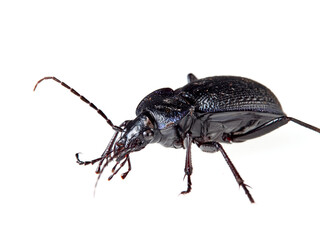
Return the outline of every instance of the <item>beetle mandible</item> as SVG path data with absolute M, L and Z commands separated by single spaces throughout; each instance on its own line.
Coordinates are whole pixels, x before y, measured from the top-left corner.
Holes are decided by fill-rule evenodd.
M 247 78 L 232 76 L 217 76 L 198 79 L 191 73 L 187 76 L 188 84 L 175 90 L 168 88 L 159 89 L 147 95 L 138 105 L 136 111 L 137 117 L 133 120 L 128 120 L 117 126 L 98 108 L 91 102 L 65 83 L 54 77 L 45 77 L 38 81 L 34 88 L 34 91 L 39 83 L 49 79 L 58 82 L 86 103 L 105 119 L 115 132 L 103 154 L 99 158 L 89 161 L 83 161 L 79 159 L 79 153 L 76 154 L 77 164 L 84 165 L 99 163 L 96 171 L 98 175 L 97 184 L 105 168 L 114 159 L 116 163 L 112 170 L 112 175 L 108 177 L 109 181 L 127 163 L 129 169 L 120 176 L 124 179 L 131 170 L 130 154 L 146 147 L 150 143 L 160 143 L 165 147 L 186 148 L 186 155 L 184 172 L 187 179 L 187 189 L 180 194 L 190 193 L 192 185 L 191 178 L 193 169 L 191 158 L 191 146 L 193 142 L 202 150 L 208 152 L 220 152 L 230 168 L 237 182 L 243 189 L 251 202 L 255 202 L 243 180 L 220 143 L 243 142 L 266 134 L 284 125 L 290 121 L 320 133 L 320 129 L 316 127 L 292 117 L 288 117 L 283 111 L 278 99 L 268 88 L 257 82 Z

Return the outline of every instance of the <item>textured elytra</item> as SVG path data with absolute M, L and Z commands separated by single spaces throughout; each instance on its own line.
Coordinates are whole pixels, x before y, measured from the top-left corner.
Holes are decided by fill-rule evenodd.
M 183 94 L 188 96 L 188 100 L 195 106 L 196 111 L 204 112 L 247 111 L 267 112 L 268 113 L 283 114 L 281 106 L 275 95 L 267 88 L 261 84 L 252 80 L 243 77 L 227 76 L 216 76 L 202 79 L 190 83 L 180 89 L 176 90 L 175 94 Z
M 241 112 L 245 111 L 272 114 L 284 116 L 281 105 L 276 97 L 268 88 L 257 82 L 247 78 L 232 76 L 216 76 L 193 81 L 181 88 L 174 90 L 167 88 L 159 89 L 151 93 L 144 98 L 137 107 L 136 114 L 138 115 L 144 112 L 150 114 L 158 124 L 158 129 L 163 129 L 178 122 L 187 115 L 193 113 L 197 115 L 206 113 L 211 114 L 222 112 Z

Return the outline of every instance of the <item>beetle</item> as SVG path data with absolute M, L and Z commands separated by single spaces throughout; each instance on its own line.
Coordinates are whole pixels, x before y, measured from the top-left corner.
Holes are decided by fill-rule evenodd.
M 100 157 L 90 161 L 83 161 L 79 159 L 79 153 L 76 153 L 77 163 L 83 165 L 99 163 L 96 172 L 98 176 L 96 186 L 104 170 L 112 160 L 116 162 L 108 179 L 112 179 L 127 162 L 128 170 L 120 176 L 124 179 L 131 170 L 130 153 L 141 150 L 151 143 L 159 143 L 165 147 L 180 148 L 186 149 L 186 155 L 184 172 L 187 179 L 187 189 L 180 194 L 185 194 L 190 192 L 192 188 L 191 176 L 193 170 L 191 158 L 191 146 L 193 142 L 204 152 L 220 152 L 223 156 L 235 178 L 238 184 L 242 187 L 250 202 L 255 202 L 243 180 L 220 143 L 243 142 L 266 134 L 286 124 L 291 121 L 319 133 L 320 129 L 316 127 L 292 117 L 288 117 L 283 111 L 280 103 L 274 94 L 268 88 L 257 82 L 247 78 L 234 76 L 216 76 L 199 79 L 191 73 L 187 75 L 188 83 L 184 86 L 175 90 L 168 88 L 161 88 L 147 95 L 137 106 L 135 119 L 125 121 L 119 126 L 113 124 L 111 120 L 96 106 L 75 90 L 55 77 L 44 77 L 35 84 L 34 91 L 42 80 L 54 80 L 69 90 L 96 111 L 99 115 L 103 117 L 115 132 L 105 150 Z

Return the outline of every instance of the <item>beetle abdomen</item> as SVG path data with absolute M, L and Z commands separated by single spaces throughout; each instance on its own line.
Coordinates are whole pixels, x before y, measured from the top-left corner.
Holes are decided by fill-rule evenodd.
M 214 77 L 210 77 L 194 81 L 175 91 L 175 95 L 182 95 L 194 108 L 195 112 L 200 113 L 207 113 L 237 111 L 250 111 L 263 112 L 284 115 L 281 105 L 275 95 L 266 87 L 259 83 L 249 79 L 240 77 L 230 76 L 216 76 Z
M 229 136 L 232 138 L 239 136 L 245 135 L 250 132 L 261 127 L 275 119 L 284 116 L 270 113 L 247 111 L 236 111 L 234 112 L 226 112 L 208 113 L 198 114 L 197 118 L 193 123 L 191 129 L 189 130 L 198 143 L 203 143 L 216 141 L 217 142 L 230 142 L 224 137 Z M 258 136 L 251 136 L 245 139 L 237 140 L 234 142 L 244 141 Z M 267 133 L 268 132 L 262 133 L 259 136 Z

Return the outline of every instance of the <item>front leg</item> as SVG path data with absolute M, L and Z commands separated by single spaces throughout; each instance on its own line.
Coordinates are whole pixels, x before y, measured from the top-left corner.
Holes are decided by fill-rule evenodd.
M 181 194 L 186 194 L 190 192 L 192 188 L 191 189 L 192 184 L 191 179 L 191 175 L 193 170 L 191 156 L 191 152 L 192 138 L 190 133 L 188 133 L 187 132 L 186 137 L 184 140 L 184 145 L 186 149 L 186 154 L 185 167 L 184 172 L 185 170 L 185 178 L 187 175 L 187 182 L 188 180 L 187 186 L 187 190 L 181 192 Z

